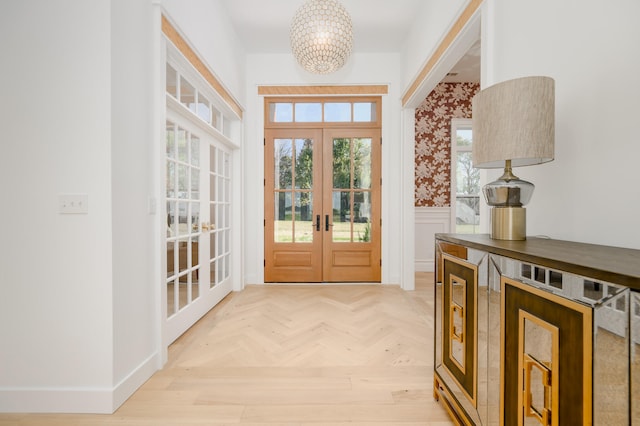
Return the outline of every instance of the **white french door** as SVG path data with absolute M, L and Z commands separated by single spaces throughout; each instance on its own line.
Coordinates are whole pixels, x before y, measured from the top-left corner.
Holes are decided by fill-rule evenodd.
M 178 114 L 168 110 L 166 125 L 166 275 L 166 313 L 165 340 L 168 345 L 183 333 L 231 291 L 230 268 L 230 153 L 209 134 Z

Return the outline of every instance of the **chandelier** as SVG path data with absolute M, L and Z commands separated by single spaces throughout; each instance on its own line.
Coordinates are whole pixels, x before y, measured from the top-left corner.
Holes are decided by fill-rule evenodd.
M 298 63 L 307 71 L 317 74 L 328 74 L 341 68 L 345 63 L 351 52 L 353 44 L 353 38 L 351 17 L 343 6 L 335 0 L 309 0 L 298 9 L 293 19 L 290 31 L 291 48 Z

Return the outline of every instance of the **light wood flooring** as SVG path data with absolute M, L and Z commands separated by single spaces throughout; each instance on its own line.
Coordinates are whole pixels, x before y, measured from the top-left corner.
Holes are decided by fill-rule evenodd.
M 395 286 L 370 285 L 248 286 L 244 291 L 231 294 L 174 343 L 169 349 L 169 362 L 112 415 L 0 414 L 0 425 L 134 425 L 252 425 L 287 426 L 310 425 L 442 426 L 451 424 L 444 407 L 433 400 L 433 323 L 432 316 L 433 274 L 417 273 L 415 291 L 406 292 Z

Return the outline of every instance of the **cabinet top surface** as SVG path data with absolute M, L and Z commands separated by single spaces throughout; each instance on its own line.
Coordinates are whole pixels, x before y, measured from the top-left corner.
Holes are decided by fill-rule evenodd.
M 640 290 L 640 250 L 558 240 L 533 237 L 528 237 L 523 241 L 508 241 L 491 239 L 488 234 L 436 234 L 436 240 L 460 245 L 528 262 L 601 280 L 628 286 L 636 290 Z

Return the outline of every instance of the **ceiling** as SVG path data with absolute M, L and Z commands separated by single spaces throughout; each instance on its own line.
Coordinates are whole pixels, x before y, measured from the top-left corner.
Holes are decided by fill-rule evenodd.
M 339 0 L 352 17 L 354 36 L 354 52 L 400 52 L 418 13 L 421 8 L 426 7 L 431 0 Z M 292 18 L 297 10 L 307 0 L 222 0 L 240 40 L 248 53 L 290 53 L 289 29 Z M 460 62 L 451 72 L 458 75 L 447 77 L 444 81 L 479 81 L 480 66 L 479 43 Z

